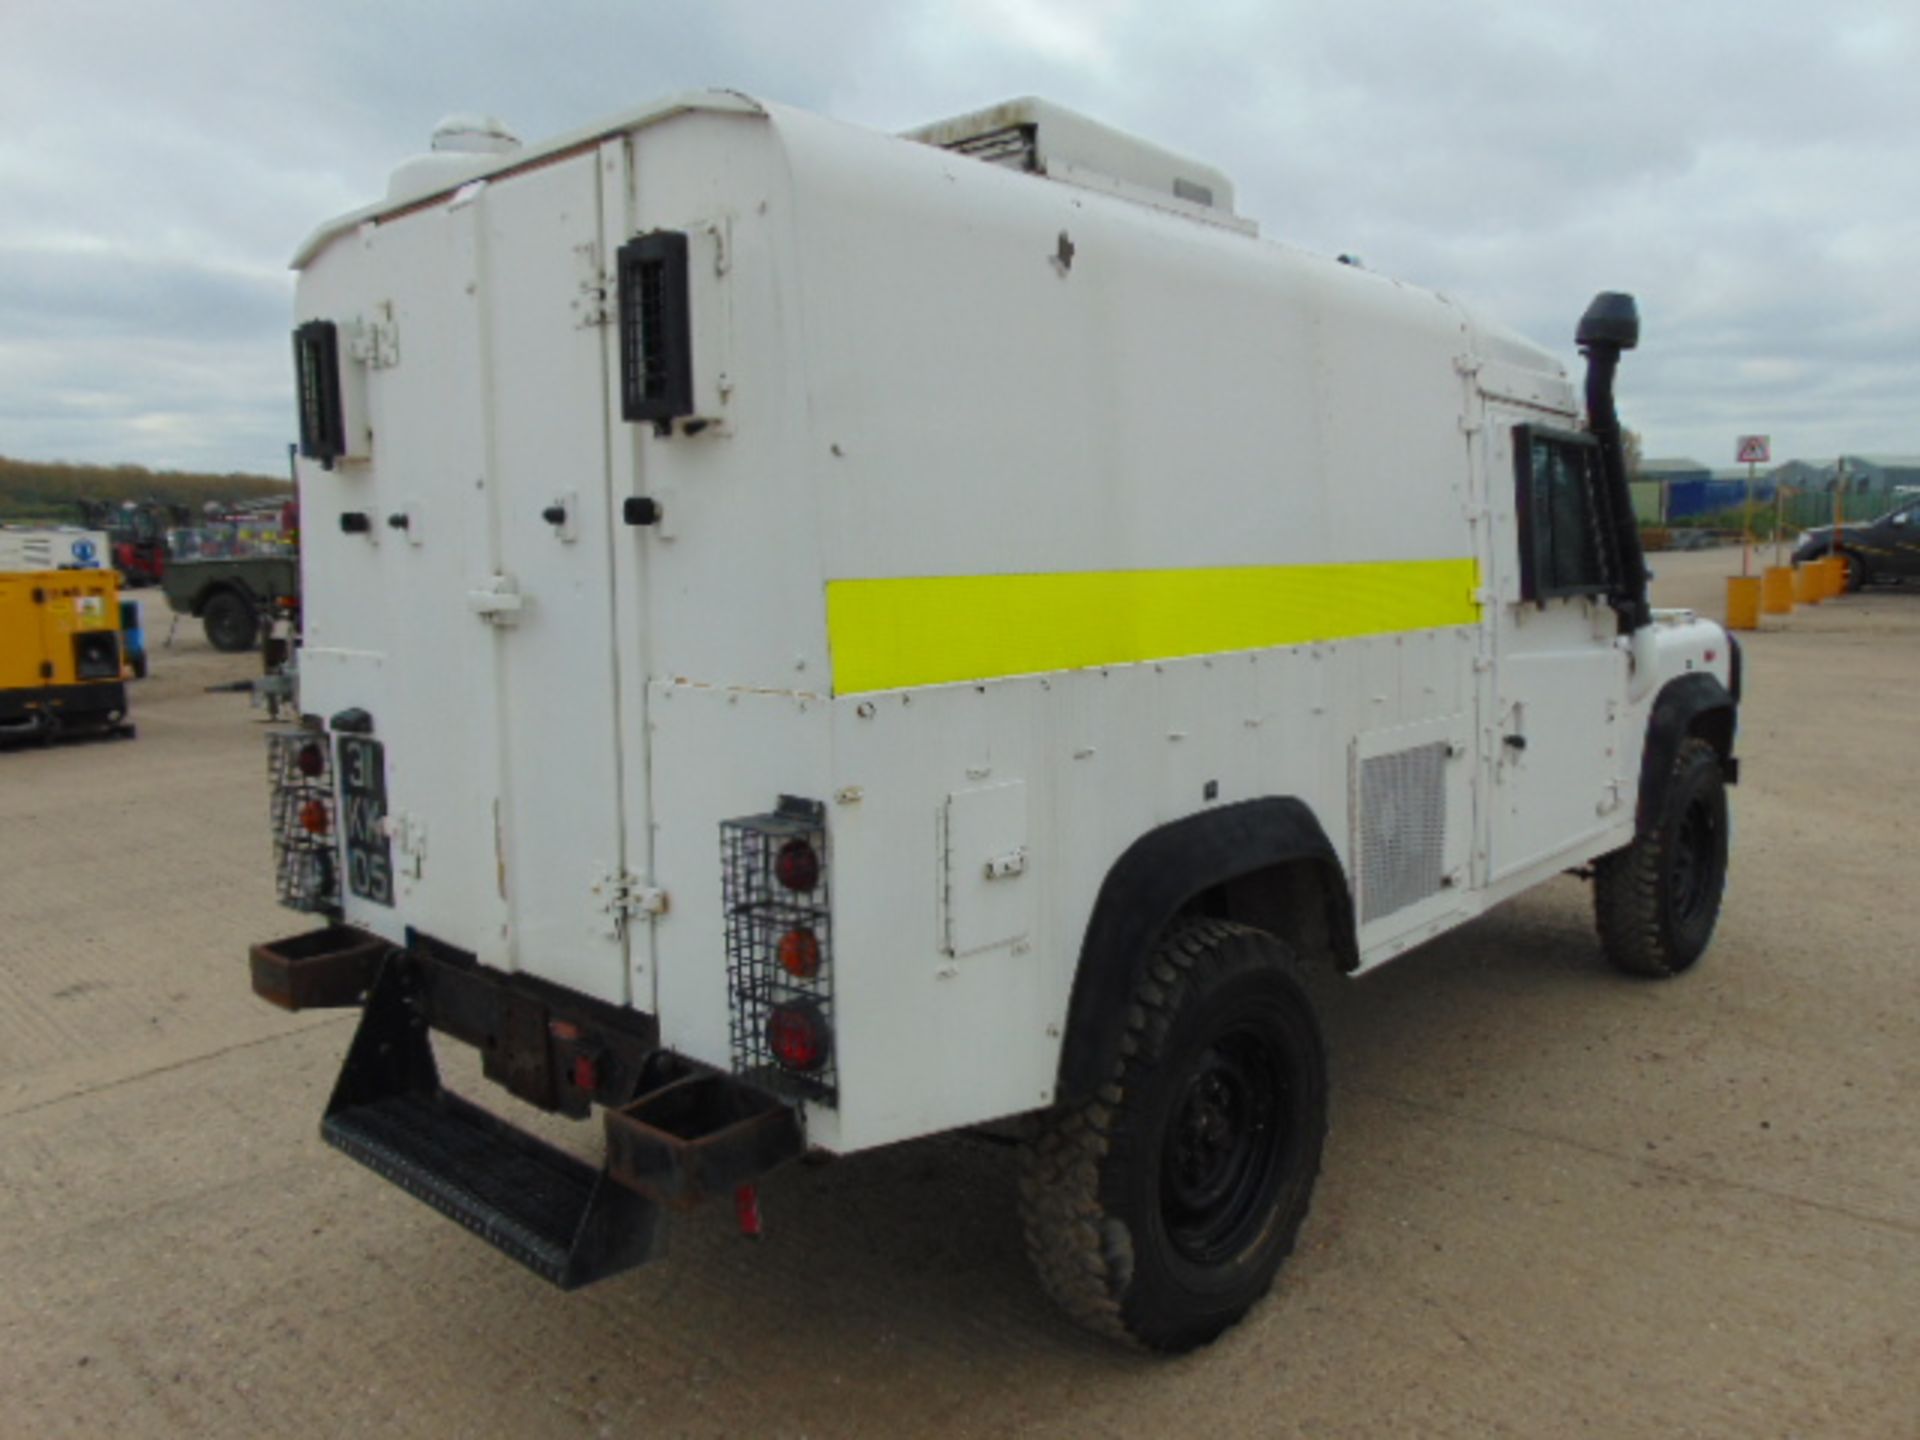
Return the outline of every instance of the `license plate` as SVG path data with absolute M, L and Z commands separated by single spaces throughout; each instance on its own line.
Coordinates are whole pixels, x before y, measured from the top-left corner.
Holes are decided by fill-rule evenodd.
M 348 888 L 353 895 L 385 906 L 393 905 L 391 843 L 383 824 L 386 812 L 383 745 L 378 741 L 358 736 L 341 736 L 337 739 Z

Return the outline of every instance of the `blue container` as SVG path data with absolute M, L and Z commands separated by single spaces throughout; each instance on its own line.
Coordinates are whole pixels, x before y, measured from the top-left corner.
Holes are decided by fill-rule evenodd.
M 1702 479 L 1669 482 L 1667 501 L 1667 517 L 1670 522 L 1690 518 L 1706 512 L 1710 507 L 1707 498 L 1709 481 Z
M 136 678 L 145 678 L 148 672 L 148 661 L 144 637 L 141 607 L 137 601 L 123 598 L 120 602 L 120 624 L 123 658 Z

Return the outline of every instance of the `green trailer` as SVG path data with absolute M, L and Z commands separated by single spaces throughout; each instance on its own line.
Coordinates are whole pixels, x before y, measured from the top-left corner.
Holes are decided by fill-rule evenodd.
M 300 591 L 298 559 L 292 554 L 225 557 L 174 558 L 168 563 L 162 582 L 167 601 L 176 615 L 201 619 L 209 643 L 219 651 L 235 653 L 253 649 L 271 618 L 297 612 Z

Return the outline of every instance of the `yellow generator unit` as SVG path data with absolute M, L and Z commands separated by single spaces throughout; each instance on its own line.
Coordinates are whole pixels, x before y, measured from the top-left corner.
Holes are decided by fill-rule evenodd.
M 132 736 L 134 727 L 124 722 L 128 707 L 123 668 L 120 610 L 116 575 L 110 570 L 49 570 L 30 572 L 0 572 L 0 734 L 26 731 L 48 740 L 63 730 L 84 729 Z

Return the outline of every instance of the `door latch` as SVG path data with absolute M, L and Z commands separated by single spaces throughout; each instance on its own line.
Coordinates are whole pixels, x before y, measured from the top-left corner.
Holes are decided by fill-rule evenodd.
M 511 626 L 518 623 L 524 599 L 512 577 L 495 573 L 482 588 L 469 591 L 467 597 L 470 610 L 485 621 L 498 626 Z
M 985 863 L 984 872 L 986 879 L 991 880 L 1016 877 L 1025 871 L 1027 864 L 1027 854 L 1025 848 L 1021 847 L 992 858 Z

